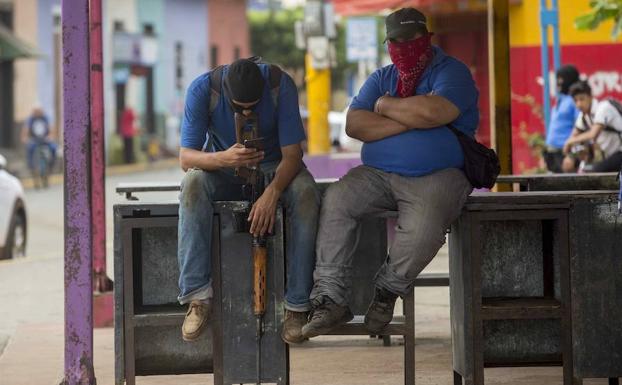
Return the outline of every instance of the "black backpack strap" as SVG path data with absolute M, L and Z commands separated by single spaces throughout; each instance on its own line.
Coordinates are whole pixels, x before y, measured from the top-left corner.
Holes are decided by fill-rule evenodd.
M 583 125 L 583 130 L 579 130 L 585 132 L 589 131 L 591 127 L 587 120 L 586 114 L 585 113 L 581 113 L 581 118 Z
M 224 65 L 220 65 L 210 72 L 210 101 L 209 110 L 210 116 L 214 112 L 220 96 L 222 88 L 222 80 Z
M 278 98 L 280 90 L 280 83 L 282 75 L 282 69 L 278 65 L 270 64 L 269 67 L 270 72 L 269 74 L 270 90 L 273 103 L 275 110 L 278 110 Z
M 618 100 L 611 98 L 607 99 L 607 100 L 618 112 L 622 117 L 622 105 Z
M 208 111 L 208 120 L 207 124 L 208 138 L 203 147 L 203 151 L 215 151 L 214 145 L 213 124 L 212 116 L 218 104 L 222 89 L 222 79 L 224 67 L 223 64 L 213 69 L 210 73 L 210 95 Z

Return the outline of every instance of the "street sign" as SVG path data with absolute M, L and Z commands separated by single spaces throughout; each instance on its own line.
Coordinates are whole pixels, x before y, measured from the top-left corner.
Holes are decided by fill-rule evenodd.
M 378 54 L 377 21 L 371 17 L 348 18 L 346 28 L 346 57 L 348 62 L 371 61 L 376 61 Z
M 328 38 L 324 36 L 315 36 L 308 38 L 307 43 L 308 52 L 311 58 L 311 66 L 317 70 L 326 69 L 330 67 L 330 46 Z

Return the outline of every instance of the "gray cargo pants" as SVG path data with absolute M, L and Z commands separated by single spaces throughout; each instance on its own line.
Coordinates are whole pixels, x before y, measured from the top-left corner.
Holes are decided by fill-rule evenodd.
M 445 241 L 446 230 L 459 215 L 472 187 L 462 171 L 458 169 L 446 169 L 421 177 L 406 177 L 386 172 L 367 166 L 359 166 L 328 188 L 323 201 L 316 246 L 317 258 L 314 274 L 314 287 L 310 295 L 311 299 L 324 295 L 343 306 L 348 305 L 351 295 L 351 273 L 354 254 L 358 240 L 358 222 L 362 217 L 396 209 L 398 213 L 395 237 L 387 258 L 375 277 L 375 285 L 405 297 L 412 289 L 416 277 L 434 257 Z

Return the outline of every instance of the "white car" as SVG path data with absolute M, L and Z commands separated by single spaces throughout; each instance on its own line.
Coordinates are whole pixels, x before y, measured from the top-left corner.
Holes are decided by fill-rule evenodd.
M 13 258 L 24 257 L 26 248 L 27 232 L 26 212 L 23 188 L 19 180 L 6 170 L 7 164 L 6 158 L 0 155 L 0 259 L 9 259 Z

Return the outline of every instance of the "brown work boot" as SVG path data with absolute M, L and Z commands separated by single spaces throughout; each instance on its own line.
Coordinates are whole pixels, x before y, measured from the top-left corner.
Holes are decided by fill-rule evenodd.
M 364 324 L 369 332 L 374 335 L 380 335 L 384 328 L 392 321 L 393 317 L 395 303 L 398 297 L 398 295 L 383 288 L 376 287 L 374 298 L 369 307 L 364 319 Z
M 307 322 L 309 312 L 298 312 L 286 310 L 285 315 L 285 319 L 283 324 L 283 328 L 281 336 L 284 341 L 289 344 L 296 344 L 304 342 L 305 339 L 302 335 L 301 329 Z
M 302 331 L 303 337 L 310 338 L 321 335 L 326 334 L 332 330 L 348 322 L 353 319 L 353 315 L 348 306 L 343 306 L 336 304 L 329 296 L 321 296 L 312 300 L 313 309 L 312 314 L 307 324 L 303 326 Z
M 189 342 L 197 340 L 200 335 L 208 323 L 207 321 L 211 318 L 212 308 L 211 299 L 206 302 L 194 300 L 190 303 L 182 327 L 182 334 L 183 340 Z

